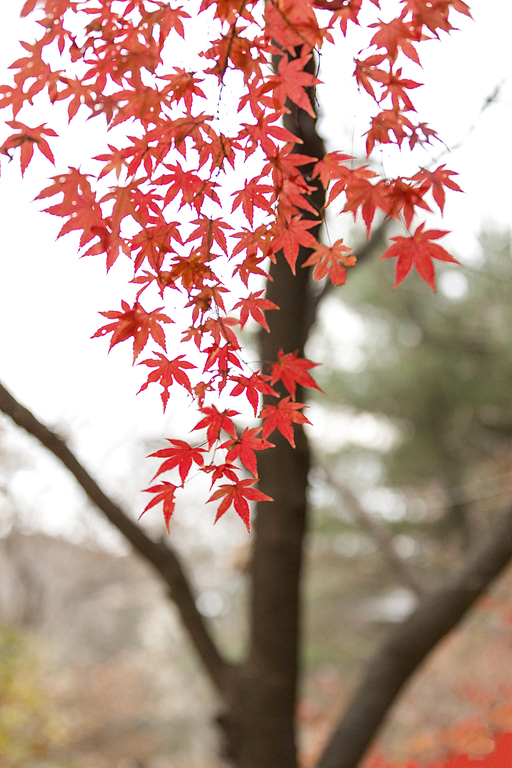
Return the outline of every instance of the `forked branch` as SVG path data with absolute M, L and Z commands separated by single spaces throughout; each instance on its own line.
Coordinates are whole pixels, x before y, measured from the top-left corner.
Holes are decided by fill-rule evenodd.
M 204 618 L 197 609 L 192 588 L 178 555 L 167 543 L 155 541 L 147 536 L 139 525 L 133 522 L 126 513 L 105 494 L 66 445 L 64 441 L 39 421 L 35 417 L 28 409 L 23 406 L 0 384 L 0 410 L 19 426 L 35 438 L 58 458 L 74 477 L 92 502 L 125 537 L 134 549 L 149 562 L 168 586 L 170 595 L 177 607 L 184 625 L 196 650 L 214 685 L 221 696 L 225 696 L 228 682 L 228 673 L 232 671 L 232 667 L 221 655 L 209 631 Z
M 442 586 L 425 596 L 409 619 L 398 627 L 378 651 L 368 666 L 364 677 L 318 763 L 316 768 L 356 768 L 361 760 L 403 686 L 436 644 L 454 628 L 509 562 L 512 557 L 512 505 L 499 518 L 489 532 L 488 537 L 459 570 Z

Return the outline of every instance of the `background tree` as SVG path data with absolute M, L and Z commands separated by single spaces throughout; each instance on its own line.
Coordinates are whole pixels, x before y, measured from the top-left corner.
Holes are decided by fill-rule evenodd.
M 384 264 L 371 273 L 364 267 L 351 282 L 351 291 L 335 297 L 341 310 L 354 312 L 368 331 L 355 345 L 355 352 L 361 356 L 360 370 L 339 372 L 324 364 L 321 383 L 335 404 L 353 418 L 370 413 L 393 431 L 386 450 L 364 445 L 355 450 L 363 473 L 366 461 L 377 463 L 381 472 L 375 487 L 390 490 L 390 516 L 398 515 L 397 528 L 403 532 L 422 528 L 440 543 L 451 539 L 451 551 L 457 545 L 466 550 L 479 538 L 489 522 L 486 510 L 493 508 L 498 498 L 507 498 L 508 410 L 510 299 L 507 275 L 510 262 L 510 240 L 507 232 L 488 231 L 481 236 L 480 263 L 459 273 L 450 268 L 442 274 L 440 295 L 433 297 L 422 293 L 419 285 L 412 281 L 397 295 L 380 291 L 381 282 L 392 279 Z M 348 483 L 356 494 L 361 487 L 369 499 L 369 479 L 360 480 L 354 462 L 354 445 L 349 443 L 333 457 L 339 482 Z M 339 342 L 333 334 L 326 338 L 325 361 L 334 359 Z

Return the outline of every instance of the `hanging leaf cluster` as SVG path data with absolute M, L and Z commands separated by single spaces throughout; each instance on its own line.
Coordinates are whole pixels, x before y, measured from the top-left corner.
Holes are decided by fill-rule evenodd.
M 401 0 L 396 17 L 382 21 L 378 0 L 170 0 L 26 0 L 21 15 L 35 14 L 41 32 L 33 42 L 23 42 L 24 55 L 12 64 L 13 83 L 0 87 L 0 107 L 7 111 L 7 135 L 0 152 L 11 159 L 19 150 L 23 175 L 37 150 L 53 164 L 57 132 L 46 123 L 33 128 L 24 122 L 39 99 L 67 105 L 68 119 L 103 118 L 115 139 L 95 158 L 94 173 L 71 167 L 58 173 L 37 197 L 49 204 L 45 211 L 63 220 L 59 235 L 77 233 L 81 254 L 104 258 L 108 271 L 121 259 L 131 261 L 134 276 L 119 307 L 101 312 L 107 321 L 94 336 L 110 338 L 110 348 L 125 342 L 132 345 L 134 361 L 150 369 L 142 390 L 159 387 L 164 410 L 169 405 L 171 387 L 183 387 L 201 415 L 194 429 L 206 435 L 199 445 L 171 439 L 170 447 L 153 454 L 164 461 L 156 475 L 171 472 L 175 482 L 161 481 L 147 490 L 153 495 L 146 509 L 162 502 L 167 525 L 173 512 L 176 494 L 192 472 L 205 472 L 211 479 L 211 501 L 219 501 L 217 519 L 232 506 L 249 528 L 249 502 L 269 498 L 254 487 L 258 479 L 256 453 L 273 446 L 267 439 L 277 430 L 294 446 L 294 425 L 309 422 L 296 398 L 297 386 L 318 388 L 309 371 L 315 365 L 292 350 L 282 350 L 278 360 L 255 365 L 245 360 L 237 333 L 250 320 L 269 332 L 266 313 L 279 310 L 261 290 L 271 262 L 283 258 L 295 272 L 300 245 L 312 251 L 303 267 L 312 267 L 312 278 L 342 285 L 356 258 L 342 239 L 325 246 L 314 235 L 325 214 L 312 203 L 313 180 L 319 179 L 326 190 L 328 203 L 363 219 L 369 235 L 377 212 L 403 222 L 407 232 L 392 243 L 382 258 L 397 257 L 397 286 L 414 265 L 423 279 L 435 290 L 433 260 L 455 261 L 437 241 L 445 232 L 410 226 L 416 213 L 445 207 L 445 189 L 460 189 L 444 165 L 409 177 L 385 178 L 341 149 L 315 159 L 300 153 L 300 141 L 282 122 L 292 104 L 314 117 L 313 88 L 320 82 L 308 65 L 314 54 L 360 24 L 363 9 L 369 46 L 355 61 L 354 79 L 376 104 L 366 136 L 367 155 L 381 145 L 413 146 L 431 142 L 436 132 L 417 120 L 411 95 L 420 84 L 405 75 L 408 63 L 419 64 L 419 45 L 453 29 L 452 11 L 470 15 L 463 0 Z M 238 414 L 229 404 L 238 398 L 246 399 L 262 425 L 241 431 L 232 419 Z M 182 40 L 191 48 L 202 39 L 190 69 L 173 54 Z M 181 341 L 169 343 L 169 328 L 179 321 Z M 300 170 L 314 162 L 310 177 Z

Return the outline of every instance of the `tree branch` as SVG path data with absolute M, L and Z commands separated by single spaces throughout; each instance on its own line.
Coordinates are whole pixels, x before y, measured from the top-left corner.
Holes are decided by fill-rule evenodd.
M 336 491 L 341 498 L 347 503 L 356 519 L 376 543 L 388 564 L 403 585 L 410 589 L 419 597 L 425 592 L 416 576 L 398 554 L 393 543 L 392 537 L 386 527 L 364 510 L 354 493 L 346 486 L 338 482 L 328 470 L 322 466 L 321 468 L 325 475 L 327 481 Z
M 363 680 L 358 688 L 318 763 L 316 768 L 356 768 L 361 760 L 401 689 L 419 665 L 440 640 L 452 630 L 505 567 L 512 557 L 512 505 L 499 518 L 493 526 L 487 538 L 445 585 L 438 588 L 423 599 L 412 616 L 395 630 L 370 662 Z
M 90 499 L 104 514 L 107 518 L 125 537 L 134 549 L 152 565 L 169 588 L 169 593 L 177 607 L 184 625 L 196 650 L 214 685 L 219 693 L 225 697 L 228 673 L 232 672 L 232 667 L 221 655 L 213 640 L 203 617 L 197 609 L 192 589 L 179 558 L 174 550 L 165 542 L 157 542 L 148 537 L 141 528 L 132 521 L 125 512 L 105 494 L 80 463 L 61 438 L 36 419 L 30 411 L 15 400 L 13 396 L 0 383 L 0 410 L 54 454 L 71 473 Z

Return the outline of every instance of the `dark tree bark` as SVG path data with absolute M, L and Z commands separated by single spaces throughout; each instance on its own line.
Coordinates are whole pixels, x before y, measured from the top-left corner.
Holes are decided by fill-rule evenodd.
M 307 514 L 307 491 L 310 456 L 307 438 L 301 426 L 297 425 L 295 431 L 296 450 L 276 431 L 271 438 L 276 447 L 262 453 L 258 463 L 261 490 L 275 500 L 258 504 L 250 572 L 250 645 L 248 658 L 243 666 L 234 691 L 231 715 L 228 719 L 231 741 L 230 755 L 238 768 L 297 768 L 297 756 L 295 715 L 299 667 L 299 642 L 301 634 L 301 612 L 300 599 L 303 546 Z M 282 253 L 272 265 L 266 295 L 281 308 L 267 317 L 271 333 L 260 334 L 260 358 L 265 363 L 277 361 L 279 349 L 287 353 L 298 350 L 301 357 L 315 316 L 314 299 L 310 291 L 310 270 L 300 268 L 312 251 L 301 247 L 294 276 Z M 316 120 L 293 104 L 289 104 L 290 111 L 284 125 L 303 141 L 294 150 L 318 159 L 325 155 L 325 147 L 316 130 Z M 316 188 L 310 200 L 319 213 L 318 226 L 310 231 L 317 236 L 321 223 L 321 213 L 325 199 L 323 188 L 310 179 L 313 168 L 312 163 L 301 170 L 308 183 Z M 315 104 L 314 89 L 309 90 L 310 103 Z M 309 71 L 315 71 L 313 58 L 308 65 Z M 312 220 L 314 215 L 306 212 L 303 217 Z M 303 393 L 299 388 L 296 399 L 300 401 Z

